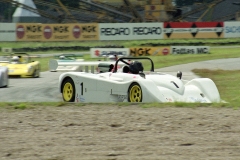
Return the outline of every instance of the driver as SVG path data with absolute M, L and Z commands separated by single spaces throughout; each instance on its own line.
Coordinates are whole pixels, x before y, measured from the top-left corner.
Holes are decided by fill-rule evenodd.
M 58 58 L 61 59 L 65 59 L 65 56 L 62 55 Z
M 141 62 L 137 61 L 132 61 L 134 62 L 130 63 L 129 68 L 129 72 L 135 74 L 140 74 L 138 73 L 143 72 L 144 68 Z
M 21 63 L 20 62 L 19 57 L 17 56 L 13 56 L 11 60 L 12 62 L 10 63 L 15 64 Z

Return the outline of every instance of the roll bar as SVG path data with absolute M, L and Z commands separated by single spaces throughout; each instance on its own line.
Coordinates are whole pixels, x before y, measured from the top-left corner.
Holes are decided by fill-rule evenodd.
M 114 69 L 113 72 L 114 73 L 118 72 L 117 71 L 118 62 L 120 61 L 127 65 L 131 65 L 125 60 L 149 60 L 151 63 L 151 67 L 150 71 L 153 72 L 154 72 L 154 64 L 152 60 L 153 59 L 151 59 L 147 57 L 122 57 L 118 59 L 115 63 Z

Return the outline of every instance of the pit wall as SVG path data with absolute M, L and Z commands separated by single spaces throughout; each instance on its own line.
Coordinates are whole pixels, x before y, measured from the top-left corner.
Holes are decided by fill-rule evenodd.
M 221 38 L 240 38 L 240 22 L 234 21 L 228 22 L 175 22 L 153 23 L 80 23 L 58 24 L 51 24 L 29 23 L 0 23 L 0 41 L 76 41 L 115 40 L 124 40 L 165 39 L 183 39 L 214 38 L 214 39 Z

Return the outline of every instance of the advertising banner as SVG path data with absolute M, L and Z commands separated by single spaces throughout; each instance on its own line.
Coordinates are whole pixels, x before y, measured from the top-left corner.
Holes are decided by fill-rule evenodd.
M 133 40 L 152 39 L 163 39 L 163 32 L 162 34 L 163 27 L 163 23 L 101 23 L 100 22 L 99 27 L 100 40 Z
M 130 56 L 152 56 L 167 55 L 170 53 L 170 47 L 136 47 L 134 48 L 130 48 Z
M 87 40 L 98 40 L 98 24 L 96 23 L 83 24 L 79 24 L 75 23 L 77 24 L 43 24 L 43 28 L 44 41 L 68 41 Z
M 66 41 L 87 40 L 97 40 L 99 39 L 98 28 L 98 24 L 96 23 L 77 24 L 53 24 L 23 23 L 17 23 L 16 28 L 16 36 L 18 41 Z
M 120 57 L 121 56 L 129 56 L 129 48 L 91 48 L 90 51 L 91 57 L 94 58 L 103 57 L 107 57 L 113 55 L 113 56 L 116 55 Z
M 223 38 L 224 36 L 224 26 L 223 22 L 165 22 L 164 25 L 164 38 L 166 39 L 170 39 L 195 38 Z
M 43 28 L 42 24 L 36 23 L 17 23 L 16 26 L 16 37 L 17 41 L 42 41 L 43 39 Z
M 240 22 L 224 22 L 224 38 L 236 38 L 238 37 L 239 39 L 240 35 Z
M 210 52 L 210 47 L 208 46 L 171 46 L 171 54 L 206 54 Z
M 16 41 L 16 38 L 15 33 L 16 35 L 15 31 L 16 33 L 15 29 L 16 25 L 15 23 L 0 23 L 0 41 Z

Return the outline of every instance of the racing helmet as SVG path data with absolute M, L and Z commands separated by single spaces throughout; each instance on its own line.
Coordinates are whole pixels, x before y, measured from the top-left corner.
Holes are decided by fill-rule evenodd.
M 129 67 L 129 71 L 134 74 L 138 74 L 139 72 L 143 72 L 144 69 L 142 63 L 138 61 L 132 61 L 134 62 L 130 63 Z
M 59 58 L 61 59 L 65 59 L 65 56 L 61 55 Z
M 12 63 L 18 63 L 19 61 L 19 57 L 17 56 L 13 56 L 11 60 L 12 60 Z
M 110 61 L 115 61 L 116 60 L 115 56 L 111 55 L 108 57 Z

